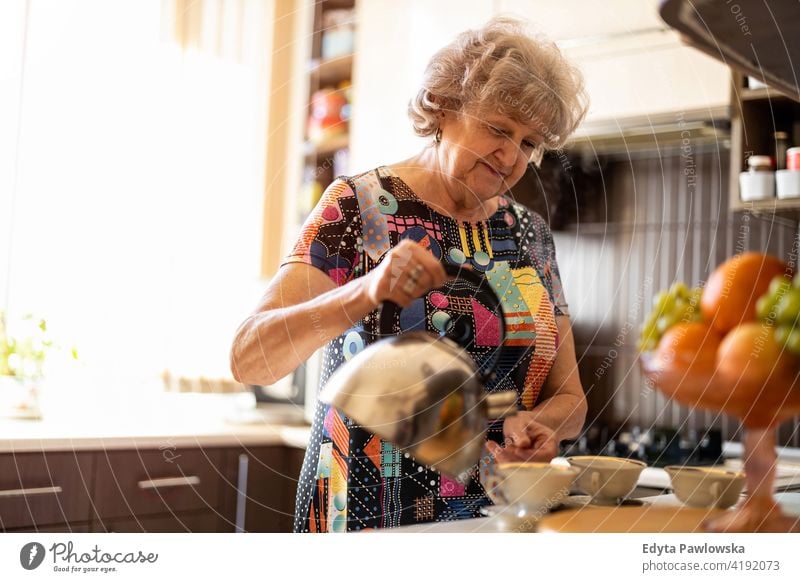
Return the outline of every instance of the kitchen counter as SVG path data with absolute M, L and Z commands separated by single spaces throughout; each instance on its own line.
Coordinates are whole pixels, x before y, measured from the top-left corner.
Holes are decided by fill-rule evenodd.
M 501 516 L 486 517 L 447 522 L 428 523 L 381 530 L 369 530 L 369 533 L 497 533 L 535 532 L 535 524 L 528 523 L 523 520 L 510 526 Z M 785 492 L 783 493 L 776 493 L 775 497 L 787 515 L 800 516 L 800 493 L 794 492 Z M 679 507 L 683 504 L 672 494 L 665 494 L 642 498 L 640 500 L 655 506 L 670 507 Z
M 0 419 L 0 453 L 42 452 L 147 448 L 251 446 L 280 445 L 303 449 L 307 447 L 310 436 L 310 426 L 267 421 L 244 424 L 228 422 L 223 419 L 193 418 L 166 420 L 105 416 L 89 422 L 76 422 L 63 417 L 41 421 Z

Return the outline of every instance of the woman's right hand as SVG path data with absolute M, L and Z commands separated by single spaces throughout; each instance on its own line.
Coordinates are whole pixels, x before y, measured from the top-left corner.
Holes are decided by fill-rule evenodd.
M 406 239 L 390 250 L 378 266 L 364 277 L 365 291 L 370 302 L 376 307 L 385 301 L 391 301 L 404 308 L 409 306 L 413 300 L 423 295 L 431 289 L 441 287 L 449 278 L 443 266 L 430 251 L 417 242 Z

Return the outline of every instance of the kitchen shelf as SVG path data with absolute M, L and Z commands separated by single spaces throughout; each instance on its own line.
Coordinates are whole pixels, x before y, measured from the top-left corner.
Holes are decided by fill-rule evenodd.
M 800 197 L 795 198 L 781 199 L 746 201 L 738 200 L 735 206 L 731 210 L 742 211 L 747 211 L 759 214 L 772 213 L 790 214 L 794 213 L 796 219 L 800 214 Z
M 789 146 L 796 146 L 800 140 L 800 103 L 771 88 L 750 89 L 744 86 L 745 77 L 735 72 L 733 76 L 734 86 L 731 97 L 731 144 L 729 190 L 729 209 L 734 212 L 748 212 L 778 216 L 794 221 L 800 220 L 800 198 L 760 200 L 747 202 L 740 199 L 739 186 L 739 174 L 747 169 L 747 160 L 750 155 L 768 155 L 774 158 L 776 146 L 774 136 L 775 131 L 786 131 L 789 135 Z
M 349 81 L 351 77 L 351 73 L 353 64 L 353 53 L 326 60 L 313 60 L 310 62 L 309 73 L 312 78 L 312 86 L 325 87 L 330 86 L 334 87 L 343 81 Z
M 318 144 L 313 142 L 309 141 L 304 144 L 304 152 L 306 156 L 315 156 L 318 158 L 324 158 L 329 156 L 339 150 L 347 148 L 349 144 L 349 134 L 343 133 L 334 136 Z
M 752 89 L 746 88 L 740 88 L 736 95 L 740 100 L 745 101 L 768 99 L 788 99 L 785 95 L 773 89 L 767 87 L 765 88 Z

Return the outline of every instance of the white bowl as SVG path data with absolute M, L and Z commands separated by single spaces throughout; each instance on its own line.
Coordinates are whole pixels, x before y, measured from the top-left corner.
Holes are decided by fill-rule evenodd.
M 745 477 L 743 473 L 739 472 L 713 468 L 672 466 L 664 468 L 670 476 L 672 487 L 677 498 L 691 507 L 706 508 L 713 507 L 723 509 L 733 506 L 738 500 L 745 483 Z
M 534 516 L 538 513 L 542 514 L 559 505 L 569 494 L 569 489 L 578 472 L 575 468 L 537 462 L 511 462 L 497 464 L 494 469 L 494 473 L 488 476 L 486 491 L 494 503 L 498 505 L 522 507 L 527 514 Z
M 640 461 L 613 457 L 597 456 L 574 456 L 567 459 L 571 466 L 578 468 L 580 472 L 577 478 L 577 484 L 579 488 L 592 497 L 593 501 L 608 504 L 615 503 L 627 497 L 633 490 L 637 484 L 640 473 L 647 465 Z

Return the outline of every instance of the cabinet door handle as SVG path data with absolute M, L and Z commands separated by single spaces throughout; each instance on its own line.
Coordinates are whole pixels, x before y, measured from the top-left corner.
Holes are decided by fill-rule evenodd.
M 245 532 L 246 509 L 247 501 L 247 487 L 249 460 L 247 454 L 240 454 L 238 460 L 239 469 L 237 483 L 236 507 L 235 528 L 235 533 L 241 533 Z
M 186 476 L 182 477 L 164 478 L 140 481 L 138 483 L 139 489 L 146 490 L 174 487 L 191 486 L 195 486 L 200 484 L 200 479 L 196 476 Z
M 0 498 L 8 498 L 39 495 L 53 495 L 61 493 L 63 490 L 61 486 L 50 486 L 52 487 L 29 488 L 6 490 L 0 490 Z

